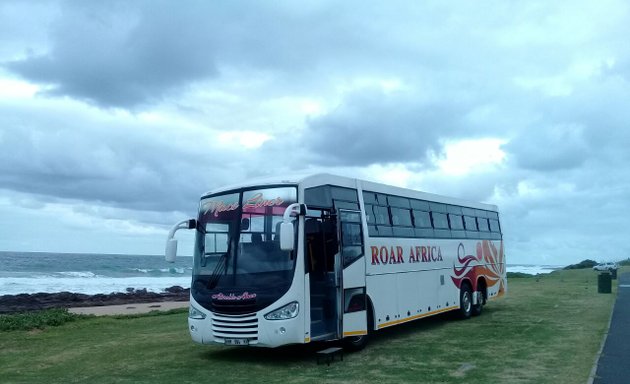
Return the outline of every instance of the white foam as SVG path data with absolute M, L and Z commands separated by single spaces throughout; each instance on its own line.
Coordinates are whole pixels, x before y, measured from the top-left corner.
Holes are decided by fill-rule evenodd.
M 186 288 L 190 288 L 191 276 L 146 277 L 131 277 L 119 278 L 99 277 L 97 276 L 88 278 L 68 277 L 55 278 L 51 277 L 47 278 L 43 277 L 16 277 L 0 278 L 0 291 L 2 295 L 12 295 L 26 293 L 30 294 L 42 292 L 45 293 L 53 293 L 66 291 L 76 293 L 93 294 L 119 292 L 126 292 L 127 288 L 145 289 L 152 292 L 160 292 L 169 287 L 178 285 Z
M 56 272 L 59 274 L 64 276 L 82 278 L 87 278 L 98 277 L 97 275 L 89 271 L 67 271 L 65 272 Z
M 534 275 L 539 274 L 545 274 L 553 272 L 555 270 L 562 268 L 562 266 L 552 265 L 507 265 L 507 272 L 523 273 L 528 274 Z

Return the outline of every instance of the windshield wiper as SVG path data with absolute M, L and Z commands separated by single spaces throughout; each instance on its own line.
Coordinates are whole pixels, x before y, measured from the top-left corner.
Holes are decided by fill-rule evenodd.
M 216 265 L 213 271 L 210 279 L 208 283 L 208 289 L 214 289 L 216 286 L 221 276 L 227 268 L 227 263 L 229 252 L 226 252 L 221 256 Z

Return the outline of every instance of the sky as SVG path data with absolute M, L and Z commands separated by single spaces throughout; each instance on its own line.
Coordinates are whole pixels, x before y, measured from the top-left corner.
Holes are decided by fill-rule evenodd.
M 630 3 L 623 1 L 393 1 L 383 2 L 347 1 L 217 1 L 4 1 L 0 1 L 0 250 L 97 253 L 162 254 L 168 229 L 176 222 L 195 216 L 200 195 L 216 187 L 263 176 L 326 172 L 499 205 L 508 263 L 565 265 L 587 259 L 603 261 L 629 258 L 630 176 Z M 179 232 L 181 254 L 192 253 L 192 234 Z

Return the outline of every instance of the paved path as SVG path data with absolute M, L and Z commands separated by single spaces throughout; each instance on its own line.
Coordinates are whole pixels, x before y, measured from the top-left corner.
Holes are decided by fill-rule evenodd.
M 90 314 L 99 316 L 106 315 L 119 315 L 132 314 L 147 313 L 151 311 L 162 311 L 188 307 L 188 301 L 182 302 L 164 302 L 144 303 L 106 306 L 84 307 L 69 308 L 69 312 L 79 314 Z
M 619 278 L 618 293 L 613 312 L 610 329 L 601 356 L 599 360 L 595 378 L 593 384 L 626 384 L 630 383 L 630 273 L 623 273 Z

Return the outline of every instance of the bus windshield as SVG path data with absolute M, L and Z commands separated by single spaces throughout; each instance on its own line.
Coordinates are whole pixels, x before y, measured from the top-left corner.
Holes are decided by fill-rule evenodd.
M 231 294 L 239 295 L 246 291 L 250 293 L 288 289 L 292 279 L 295 262 L 294 253 L 280 250 L 278 233 L 283 214 L 288 205 L 296 202 L 296 187 L 278 187 L 274 188 L 247 190 L 209 196 L 201 200 L 197 230 L 193 274 L 193 294 L 198 302 L 206 302 L 211 295 L 220 292 L 225 296 Z

